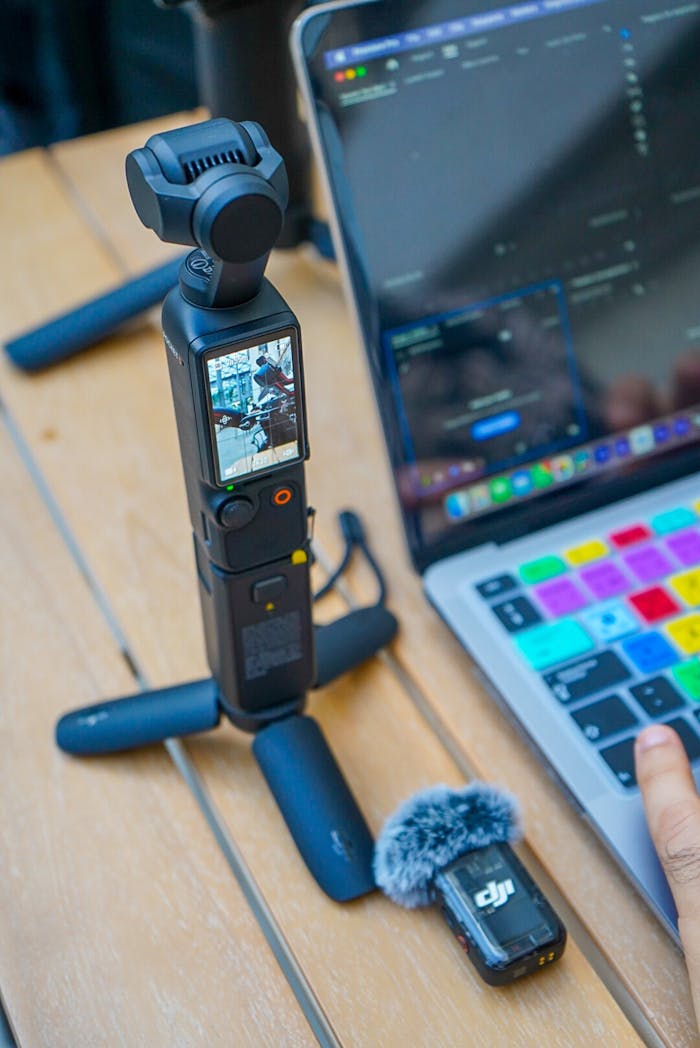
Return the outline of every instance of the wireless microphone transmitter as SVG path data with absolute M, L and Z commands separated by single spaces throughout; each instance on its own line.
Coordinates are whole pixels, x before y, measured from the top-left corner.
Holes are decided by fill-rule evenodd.
M 255 733 L 253 750 L 302 855 L 319 884 L 336 900 L 350 899 L 374 889 L 371 834 L 317 724 L 302 714 L 307 690 L 348 670 L 389 641 L 397 628 L 394 617 L 382 606 L 353 612 L 330 627 L 314 628 L 311 613 L 309 512 L 306 499 L 304 461 L 308 456 L 301 335 L 296 317 L 263 272 L 282 225 L 288 196 L 285 166 L 258 124 L 218 119 L 152 136 L 144 147 L 129 154 L 126 165 L 128 187 L 139 218 L 163 240 L 195 247 L 180 267 L 179 286 L 169 293 L 162 309 L 163 330 L 192 530 L 207 655 L 213 681 L 154 692 L 140 700 L 123 700 L 66 715 L 57 727 L 58 744 L 71 753 L 106 752 L 114 739 L 136 745 L 166 736 L 168 723 L 193 731 L 213 727 L 222 711 L 238 728 Z M 138 719 L 138 702 L 151 704 Z
M 379 835 L 375 851 L 374 866 L 378 886 L 398 904 L 410 908 L 436 903 L 451 930 L 483 981 L 499 987 L 548 966 L 562 956 L 566 942 L 566 928 L 510 846 L 519 835 L 517 807 L 512 796 L 485 783 L 474 782 L 459 790 L 440 786 L 424 789 L 405 801 L 386 822 Z

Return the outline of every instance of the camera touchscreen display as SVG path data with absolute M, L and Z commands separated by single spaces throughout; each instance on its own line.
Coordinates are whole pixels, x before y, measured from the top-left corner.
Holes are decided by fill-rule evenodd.
M 206 359 L 206 372 L 215 469 L 217 482 L 223 485 L 236 482 L 255 474 L 298 461 L 304 455 L 295 346 L 291 332 L 268 341 L 219 353 Z

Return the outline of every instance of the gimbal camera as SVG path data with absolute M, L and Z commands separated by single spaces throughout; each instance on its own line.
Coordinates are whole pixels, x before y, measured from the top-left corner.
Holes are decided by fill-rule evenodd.
M 179 285 L 168 294 L 163 307 L 163 329 L 192 528 L 207 655 L 213 678 L 109 702 L 67 714 L 57 723 L 57 745 L 73 754 L 97 754 L 121 750 L 215 727 L 223 714 L 241 729 L 255 733 L 253 751 L 307 865 L 325 891 L 339 902 L 373 890 L 372 837 L 316 722 L 302 713 L 308 689 L 328 682 L 375 653 L 394 636 L 397 621 L 382 605 L 356 611 L 327 626 L 313 627 L 311 611 L 309 516 L 303 462 L 308 456 L 300 330 L 296 318 L 264 273 L 269 254 L 281 229 L 287 200 L 285 165 L 259 124 L 216 119 L 154 136 L 127 157 L 126 170 L 130 195 L 141 220 L 166 241 L 196 247 L 180 266 Z
M 309 4 L 307 0 L 156 0 L 163 7 L 183 7 L 192 18 L 198 87 L 201 102 L 213 117 L 235 118 L 243 113 L 264 127 L 267 135 L 284 158 L 289 184 L 289 199 L 277 247 L 293 247 L 307 240 L 318 242 L 320 236 L 327 233 L 312 216 L 311 146 L 305 125 L 298 112 L 296 83 L 288 39 L 293 20 Z M 259 46 L 264 34 L 264 47 Z

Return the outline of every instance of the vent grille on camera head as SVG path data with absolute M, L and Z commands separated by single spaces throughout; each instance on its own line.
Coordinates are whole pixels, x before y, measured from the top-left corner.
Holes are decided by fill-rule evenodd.
M 184 162 L 183 167 L 187 183 L 191 183 L 200 175 L 211 168 L 230 163 L 244 165 L 247 161 L 244 153 L 240 148 L 227 151 L 200 156 Z

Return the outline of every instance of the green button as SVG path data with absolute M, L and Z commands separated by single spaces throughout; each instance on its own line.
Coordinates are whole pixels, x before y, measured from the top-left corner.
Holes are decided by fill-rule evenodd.
M 543 463 L 537 463 L 532 468 L 531 473 L 535 487 L 539 489 L 549 487 L 553 482 L 553 478 L 551 469 Z
M 505 477 L 500 477 L 492 480 L 489 485 L 491 497 L 494 503 L 499 503 L 507 501 L 512 496 L 512 490 L 510 480 Z
M 554 664 L 574 657 L 590 650 L 595 646 L 585 630 L 574 620 L 565 618 L 552 623 L 542 623 L 515 637 L 515 643 L 534 670 L 542 670 Z
M 553 555 L 549 555 L 526 563 L 521 566 L 519 570 L 520 575 L 524 582 L 531 584 L 537 583 L 564 573 L 567 569 L 566 563 L 559 557 Z
M 700 662 L 696 657 L 690 660 L 677 665 L 672 668 L 673 675 L 679 685 L 693 701 L 700 701 Z

